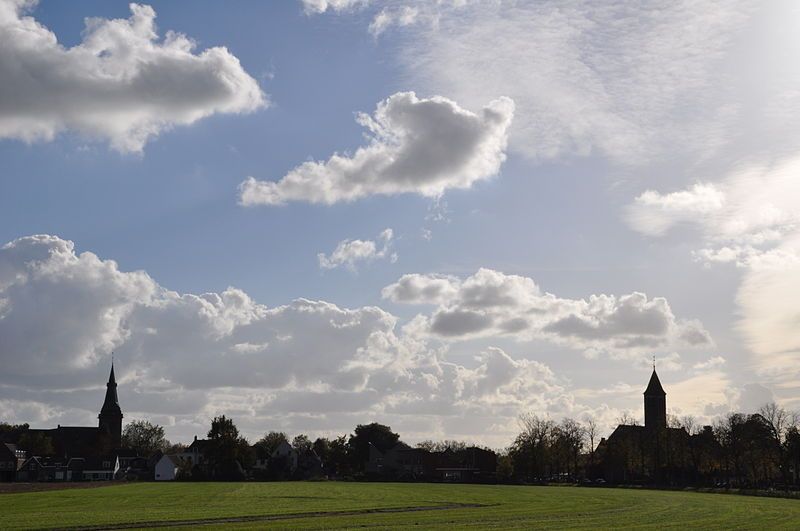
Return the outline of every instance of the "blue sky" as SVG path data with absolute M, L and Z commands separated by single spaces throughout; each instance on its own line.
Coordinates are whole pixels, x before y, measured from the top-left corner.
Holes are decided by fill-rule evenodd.
M 798 279 L 797 148 L 800 70 L 793 60 L 800 14 L 792 3 L 715 2 L 705 6 L 527 2 L 435 5 L 424 2 L 245 2 L 149 3 L 150 8 L 111 2 L 3 2 L 0 11 L 0 78 L 0 243 L 0 327 L 3 360 L 27 360 L 0 380 L 0 419 L 41 425 L 92 422 L 111 350 L 117 353 L 121 403 L 128 416 L 162 422 L 174 440 L 201 433 L 214 414 L 230 413 L 251 438 L 271 429 L 318 434 L 343 433 L 371 419 L 391 424 L 410 440 L 441 437 L 468 439 L 500 447 L 511 442 L 521 412 L 597 419 L 608 428 L 626 411 L 640 415 L 640 396 L 655 354 L 673 413 L 709 422 L 726 411 L 755 408 L 771 399 L 798 406 L 797 302 L 787 300 Z

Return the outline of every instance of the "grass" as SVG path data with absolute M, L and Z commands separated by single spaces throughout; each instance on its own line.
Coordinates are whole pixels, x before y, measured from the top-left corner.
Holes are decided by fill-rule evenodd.
M 305 529 L 327 529 L 360 527 L 429 529 L 434 528 L 512 529 L 549 528 L 608 528 L 613 527 L 723 529 L 787 529 L 800 527 L 800 501 L 796 500 L 683 492 L 596 488 L 369 483 L 294 482 L 290 483 L 132 483 L 93 489 L 73 489 L 0 495 L 0 525 L 3 529 L 60 528 L 79 526 L 110 526 L 124 524 L 179 524 L 182 520 L 188 528 L 198 526 L 197 520 L 207 520 L 210 527 Z M 271 521 L 220 522 L 221 518 L 264 517 L 277 517 Z M 480 504 L 480 507 L 459 507 L 436 510 L 430 509 L 454 504 Z M 403 512 L 365 512 L 376 510 L 395 509 Z

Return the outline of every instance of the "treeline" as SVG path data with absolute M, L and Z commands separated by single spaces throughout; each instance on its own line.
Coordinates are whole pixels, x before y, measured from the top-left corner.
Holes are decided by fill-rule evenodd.
M 800 416 L 771 402 L 752 414 L 729 413 L 709 426 L 701 426 L 691 417 L 669 417 L 668 428 L 654 431 L 643 428 L 627 415 L 619 420 L 621 425 L 607 438 L 601 437 L 595 420 L 565 419 L 558 421 L 534 414 L 520 416 L 520 431 L 508 448 L 496 452 L 495 481 L 512 483 L 578 482 L 595 483 L 626 483 L 765 488 L 800 488 Z M 422 467 L 427 454 L 458 454 L 476 448 L 462 441 L 424 441 L 412 446 L 403 444 L 399 435 L 388 426 L 377 423 L 358 425 L 352 433 L 331 438 L 323 437 L 313 439 L 302 433 L 290 438 L 285 432 L 271 431 L 252 444 L 242 436 L 232 419 L 220 415 L 213 420 L 206 439 L 193 444 L 202 444 L 203 466 L 193 463 L 182 468 L 180 475 L 183 479 L 240 479 L 249 478 L 269 480 L 302 479 L 321 476 L 336 479 L 367 479 L 381 476 L 373 461 L 395 459 L 397 468 L 383 474 L 385 478 L 416 478 L 414 474 L 402 474 L 413 462 Z M 162 427 L 143 420 L 126 424 L 122 444 L 143 457 L 187 452 L 187 445 L 169 443 Z M 51 442 L 29 431 L 27 424 L 15 425 L 0 423 L 0 441 L 15 443 L 31 455 L 47 455 L 53 450 Z
M 620 427 L 607 439 L 598 437 L 597 425 L 592 419 L 583 423 L 570 418 L 558 422 L 532 414 L 520 418 L 521 431 L 498 462 L 498 480 L 504 481 L 541 482 L 574 481 L 731 487 L 778 488 L 800 488 L 800 415 L 770 402 L 753 414 L 729 413 L 711 425 L 699 426 L 693 417 L 669 417 L 667 430 L 645 430 L 627 415 L 619 420 Z

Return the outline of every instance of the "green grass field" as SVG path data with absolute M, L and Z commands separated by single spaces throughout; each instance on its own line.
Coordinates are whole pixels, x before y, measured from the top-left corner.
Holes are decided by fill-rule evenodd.
M 699 493 L 598 488 L 319 482 L 288 482 L 284 483 L 150 483 L 126 484 L 94 489 L 73 489 L 0 495 L 0 529 L 138 526 L 157 527 L 167 525 L 192 528 L 202 524 L 212 527 L 303 529 L 326 529 L 364 527 L 391 528 L 415 527 L 419 529 L 442 528 L 607 528 L 611 527 L 725 529 L 800 529 L 800 501 L 796 500 Z

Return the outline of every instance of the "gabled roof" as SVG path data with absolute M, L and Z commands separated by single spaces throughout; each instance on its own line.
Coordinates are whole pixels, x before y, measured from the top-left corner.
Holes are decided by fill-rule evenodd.
M 644 393 L 645 396 L 650 395 L 666 395 L 665 391 L 664 391 L 657 374 L 654 369 L 647 387 Z
M 204 453 L 209 447 L 212 443 L 207 439 L 198 439 L 194 438 L 196 439 L 187 447 L 187 451 L 196 451 L 200 453 Z
M 12 459 L 16 459 L 16 452 L 17 448 L 15 444 L 8 443 L 0 444 L 0 458 Z
M 161 458 L 160 460 L 166 459 L 170 461 L 175 467 L 180 466 L 181 462 L 181 457 L 175 454 L 164 454 Z

